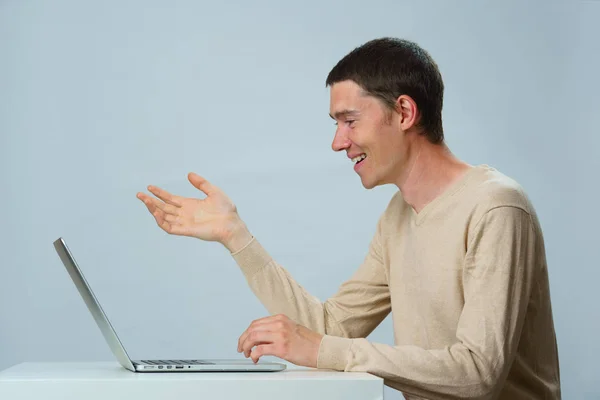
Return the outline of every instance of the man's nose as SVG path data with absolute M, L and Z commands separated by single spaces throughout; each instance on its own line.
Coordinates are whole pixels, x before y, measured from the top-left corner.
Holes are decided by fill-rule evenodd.
M 338 129 L 335 134 L 332 144 L 332 147 L 333 151 L 340 151 L 346 149 L 350 147 L 350 141 L 341 131 L 341 129 Z

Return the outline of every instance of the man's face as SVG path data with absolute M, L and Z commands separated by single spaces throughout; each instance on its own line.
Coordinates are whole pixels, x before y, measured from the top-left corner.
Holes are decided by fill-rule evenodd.
M 337 127 L 332 145 L 334 151 L 345 151 L 349 157 L 366 156 L 361 162 L 354 163 L 354 168 L 360 177 L 364 187 L 370 189 L 380 185 L 396 182 L 401 173 L 406 156 L 404 133 L 400 127 L 397 113 L 389 110 L 379 99 L 368 95 L 354 82 L 348 80 L 332 85 L 330 93 L 330 116 L 336 120 Z

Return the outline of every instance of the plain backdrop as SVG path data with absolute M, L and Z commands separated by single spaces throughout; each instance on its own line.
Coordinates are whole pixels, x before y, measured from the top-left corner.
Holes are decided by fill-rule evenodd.
M 600 2 L 594 1 L 450 1 L 312 1 L 293 2 L 109 1 L 0 1 L 0 213 L 0 369 L 25 361 L 115 360 L 51 245 L 58 236 L 64 237 L 132 357 L 238 357 L 236 340 L 253 320 L 267 315 L 223 245 L 165 234 L 135 195 L 152 183 L 179 195 L 203 197 L 185 178 L 190 170 L 201 174 L 226 191 L 257 238 L 301 284 L 324 301 L 362 262 L 378 218 L 397 188 L 389 185 L 365 191 L 345 154 L 330 150 L 335 128 L 329 114 L 329 91 L 324 84 L 327 73 L 348 51 L 374 37 L 393 36 L 414 40 L 429 51 L 440 67 L 446 86 L 443 116 L 446 139 L 454 153 L 471 164 L 490 164 L 521 183 L 535 204 L 545 236 L 556 328 L 559 342 L 563 395 L 567 399 L 600 399 L 598 358 L 600 354 L 598 187 L 600 32 Z M 389 316 L 369 338 L 374 341 L 394 344 Z M 399 391 L 385 389 L 386 399 L 400 399 Z

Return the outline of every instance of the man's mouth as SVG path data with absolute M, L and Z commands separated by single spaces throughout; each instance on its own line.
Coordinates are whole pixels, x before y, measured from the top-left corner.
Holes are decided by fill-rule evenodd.
M 354 162 L 356 166 L 358 164 L 359 164 L 367 157 L 364 153 L 356 157 L 352 158 L 352 162 Z

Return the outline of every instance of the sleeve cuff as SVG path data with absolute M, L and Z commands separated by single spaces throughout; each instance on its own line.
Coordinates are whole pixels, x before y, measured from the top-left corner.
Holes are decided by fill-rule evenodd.
M 254 236 L 248 243 L 240 249 L 233 253 L 231 255 L 246 276 L 249 277 L 253 275 L 272 261 L 271 257 Z
M 328 335 L 324 335 L 321 341 L 317 361 L 317 368 L 322 369 L 330 369 L 340 371 L 345 371 L 349 360 L 352 343 L 352 339 Z

